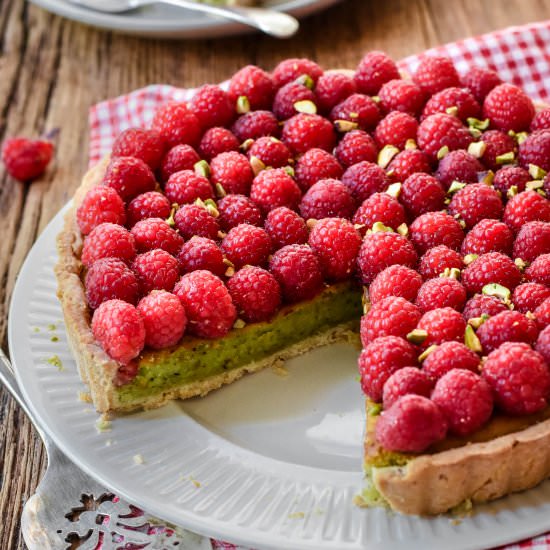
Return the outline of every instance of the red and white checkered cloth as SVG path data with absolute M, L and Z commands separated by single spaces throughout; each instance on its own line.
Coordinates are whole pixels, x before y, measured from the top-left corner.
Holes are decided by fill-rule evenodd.
M 449 56 L 461 74 L 474 65 L 486 66 L 495 70 L 504 81 L 511 82 L 523 88 L 531 98 L 543 100 L 550 98 L 550 21 L 509 28 L 482 36 L 469 38 L 428 50 L 420 54 L 407 57 L 398 63 L 400 68 L 413 72 L 423 56 L 436 54 Z M 90 165 L 94 164 L 110 151 L 114 138 L 123 130 L 130 127 L 147 126 L 151 120 L 155 110 L 161 103 L 171 100 L 184 101 L 192 97 L 194 90 L 178 88 L 166 85 L 151 85 L 122 96 L 99 103 L 91 108 L 89 116 L 90 130 Z M 550 550 L 550 532 L 545 535 L 500 548 L 500 550 Z M 226 550 L 237 550 L 234 545 L 213 540 L 214 548 Z

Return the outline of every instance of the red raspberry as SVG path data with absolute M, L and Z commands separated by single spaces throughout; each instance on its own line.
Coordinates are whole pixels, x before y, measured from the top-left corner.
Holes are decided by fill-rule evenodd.
M 380 103 L 385 112 L 396 111 L 404 112 L 416 117 L 420 112 L 426 100 L 426 95 L 422 89 L 413 82 L 409 80 L 394 79 L 385 83 L 379 91 Z
M 282 132 L 282 139 L 289 148 L 295 154 L 301 154 L 312 148 L 320 148 L 331 152 L 336 142 L 336 137 L 334 129 L 331 123 L 320 115 L 300 113 L 285 121 Z
M 482 102 L 490 91 L 502 82 L 500 78 L 496 72 L 488 68 L 482 67 L 470 67 L 461 78 L 461 85 L 470 90 L 478 102 Z
M 149 166 L 139 159 L 131 157 L 116 157 L 111 160 L 106 170 L 102 184 L 115 190 L 124 201 L 129 201 L 138 195 L 148 191 L 154 190 L 156 186 L 155 177 Z
M 194 236 L 199 236 L 212 239 L 217 239 L 220 228 L 217 220 L 202 206 L 195 204 L 187 204 L 178 209 L 175 214 L 174 219 L 177 228 L 181 235 L 185 239 L 189 239 Z
M 252 110 L 270 109 L 275 90 L 274 81 L 270 75 L 258 67 L 251 65 L 247 65 L 233 75 L 229 83 L 228 93 L 234 102 L 241 96 L 246 96 Z
M 100 304 L 108 300 L 117 299 L 133 304 L 137 303 L 138 293 L 138 284 L 135 275 L 122 260 L 114 258 L 102 258 L 93 263 L 87 271 L 85 279 L 86 296 L 88 304 L 92 309 L 96 309 Z
M 539 130 L 529 135 L 519 146 L 519 162 L 524 168 L 528 168 L 530 164 L 537 166 L 547 171 L 550 170 L 550 130 Z
M 414 270 L 408 267 L 401 265 L 393 265 L 378 273 L 369 287 L 369 294 L 370 302 L 374 304 L 388 297 L 393 296 L 401 297 L 412 302 L 415 300 L 419 289 L 422 285 L 422 277 Z
M 476 373 L 480 372 L 480 359 L 478 355 L 467 347 L 462 343 L 455 341 L 447 341 L 437 346 L 426 358 L 422 364 L 422 370 L 434 380 L 438 380 L 443 376 L 450 371 L 459 369 L 466 370 Z
M 534 260 L 532 264 L 526 269 L 525 274 L 526 279 L 530 281 L 536 282 L 550 286 L 550 254 L 543 254 Z
M 503 220 L 512 230 L 516 232 L 520 230 L 522 226 L 532 221 L 537 221 L 550 222 L 550 201 L 544 198 L 534 191 L 527 190 L 516 195 L 509 200 L 504 211 Z
M 453 115 L 465 123 L 469 117 L 479 118 L 481 113 L 481 108 L 477 101 L 469 90 L 463 88 L 451 87 L 443 90 L 433 95 L 428 101 L 424 107 L 421 118 L 424 119 L 429 116 L 436 113 L 445 113 L 452 109 L 458 110 Z
M 107 222 L 115 224 L 124 225 L 126 218 L 124 202 L 114 189 L 107 187 L 100 186 L 90 189 L 86 194 L 76 212 L 76 217 L 79 228 L 83 235 L 88 235 L 96 226 Z
M 117 258 L 122 260 L 127 263 L 131 262 L 136 254 L 136 245 L 134 237 L 131 233 L 122 226 L 110 223 L 102 223 L 94 228 L 84 240 L 81 257 L 81 261 L 86 267 L 90 267 L 94 262 L 102 258 Z
M 383 388 L 383 407 L 386 411 L 402 396 L 411 394 L 429 397 L 434 385 L 433 381 L 421 370 L 416 367 L 406 366 L 393 373 L 386 381 Z
M 111 157 L 132 157 L 140 159 L 148 165 L 153 171 L 159 167 L 165 152 L 165 145 L 163 140 L 157 131 L 138 128 L 129 128 L 118 135 L 113 144 Z
M 535 350 L 542 356 L 548 365 L 550 365 L 550 327 L 547 327 L 540 332 L 535 346 Z
M 424 253 L 431 248 L 440 245 L 444 245 L 452 249 L 459 250 L 464 236 L 462 228 L 456 219 L 449 215 L 443 212 L 429 212 L 417 217 L 410 226 L 410 239 L 420 253 Z
M 293 209 L 297 208 L 301 198 L 301 192 L 298 186 L 292 177 L 282 168 L 270 170 L 262 170 L 254 179 L 250 192 L 250 197 L 260 208 L 265 214 L 273 209 L 281 206 L 285 206 Z
M 486 380 L 474 372 L 462 369 L 455 369 L 448 372 L 441 378 L 437 382 L 431 396 L 432 401 L 439 406 L 447 421 L 450 432 L 460 436 L 465 436 L 474 432 L 486 423 L 491 416 L 493 408 L 493 400 L 491 388 Z
M 272 77 L 274 84 L 277 89 L 284 85 L 301 77 L 308 76 L 315 82 L 320 78 L 323 73 L 322 69 L 318 64 L 311 60 L 306 58 L 290 58 L 282 61 L 276 66 L 272 73 Z
M 389 232 L 376 232 L 367 234 L 364 239 L 358 255 L 358 265 L 361 281 L 365 284 L 370 284 L 373 280 L 375 276 L 389 266 L 398 264 L 413 268 L 417 262 L 417 255 L 411 242 L 400 234 Z
M 243 142 L 249 139 L 256 139 L 265 136 L 278 136 L 280 132 L 279 124 L 275 116 L 272 112 L 263 110 L 249 112 L 242 115 L 236 120 L 231 129 L 233 133 L 239 141 Z
M 250 225 L 261 226 L 263 221 L 261 212 L 256 204 L 249 198 L 243 195 L 227 195 L 218 202 L 217 207 L 219 214 L 218 222 L 224 231 L 228 231 L 240 224 L 245 223 Z
M 171 208 L 170 202 L 166 196 L 159 192 L 155 191 L 150 191 L 137 196 L 128 204 L 127 211 L 127 225 L 131 228 L 140 220 L 153 217 L 166 219 L 170 216 Z
M 490 252 L 480 256 L 467 266 L 462 273 L 462 283 L 470 294 L 481 292 L 483 287 L 490 283 L 496 283 L 512 290 L 520 283 L 522 276 L 518 268 L 510 258 L 501 253 L 495 252 Z
M 169 148 L 181 144 L 188 144 L 193 146 L 197 145 L 200 139 L 202 130 L 200 122 L 197 116 L 192 112 L 187 103 L 181 102 L 168 102 L 157 109 L 151 125 L 153 130 L 157 130 Z
M 232 151 L 238 151 L 239 147 L 239 141 L 231 131 L 222 127 L 214 127 L 206 131 L 202 137 L 199 146 L 199 151 L 202 157 L 208 161 L 210 161 L 220 154 Z
M 395 230 L 406 221 L 404 208 L 395 198 L 385 193 L 375 193 L 364 200 L 360 207 L 356 211 L 353 218 L 353 223 L 363 225 L 367 228 L 372 228 L 374 223 L 379 222 Z
M 341 165 L 346 168 L 363 161 L 376 162 L 378 151 L 377 147 L 372 137 L 362 130 L 353 130 L 344 134 L 337 146 L 334 153 Z
M 396 111 L 392 111 L 384 118 L 379 122 L 375 129 L 374 136 L 379 147 L 383 147 L 386 145 L 392 145 L 400 149 L 404 148 L 408 140 L 415 140 L 418 127 L 418 123 L 416 119 L 407 113 Z
M 370 95 L 376 95 L 383 84 L 390 80 L 400 78 L 399 72 L 395 63 L 387 54 L 381 51 L 370 51 L 362 59 L 359 64 L 354 75 L 354 79 L 358 90 L 362 93 Z
M 484 315 L 493 316 L 503 311 L 508 311 L 508 308 L 504 302 L 493 296 L 489 296 L 481 294 L 476 294 L 466 302 L 463 311 L 463 317 L 467 320 L 474 318 L 478 318 Z
M 257 322 L 269 320 L 279 308 L 281 303 L 281 290 L 277 281 L 273 275 L 267 271 L 259 267 L 253 266 L 245 266 L 229 279 L 227 285 L 231 296 L 237 308 L 239 315 L 247 322 Z
M 452 216 L 457 216 L 466 223 L 466 228 L 471 228 L 482 220 L 487 219 L 501 219 L 504 208 L 500 196 L 496 190 L 489 186 L 483 183 L 474 183 L 466 186 L 454 194 L 448 207 L 448 211 Z
M 315 104 L 317 102 L 315 94 L 306 86 L 298 82 L 289 82 L 279 89 L 276 94 L 273 103 L 273 114 L 280 120 L 285 120 L 293 116 L 298 112 L 294 105 L 299 101 L 309 101 Z
M 307 245 L 287 245 L 275 252 L 271 258 L 269 264 L 269 269 L 281 286 L 283 296 L 287 302 L 295 302 L 312 298 L 322 290 L 323 286 L 323 281 L 320 263 L 314 252 Z
M 140 300 L 137 306 L 137 309 L 141 315 L 145 329 L 145 345 L 154 349 L 163 349 L 177 344 L 183 335 L 187 324 L 187 320 L 184 308 L 178 297 L 171 293 L 163 290 L 155 290 Z
M 337 105 L 331 110 L 330 117 L 331 121 L 344 120 L 349 121 L 357 124 L 360 129 L 367 130 L 372 130 L 380 120 L 381 116 L 378 106 L 372 98 L 366 95 L 360 94 L 353 94 Z
M 519 231 L 514 242 L 513 251 L 513 257 L 521 259 L 527 262 L 531 262 L 536 259 L 539 255 L 550 253 L 550 223 L 534 221 L 523 225 Z
M 525 342 L 531 345 L 536 340 L 538 333 L 536 323 L 521 313 L 516 311 L 504 311 L 491 317 L 482 324 L 477 331 L 477 335 L 481 343 L 486 354 L 496 349 L 502 344 L 506 342 Z
M 496 172 L 492 183 L 495 189 L 499 190 L 503 196 L 506 196 L 509 190 L 514 186 L 517 188 L 518 192 L 524 191 L 526 187 L 526 183 L 532 179 L 526 169 L 516 166 L 504 166 Z
M 220 279 L 209 271 L 203 270 L 198 270 L 184 275 L 176 285 L 173 292 L 181 301 L 185 309 L 188 321 L 187 329 L 189 333 L 202 338 L 216 339 L 225 336 L 231 329 L 237 317 L 237 312 L 228 290 Z
M 440 160 L 437 170 L 436 175 L 440 183 L 448 190 L 454 181 L 465 183 L 478 183 L 478 173 L 484 170 L 483 165 L 474 157 L 463 150 L 452 151 Z
M 530 132 L 535 132 L 539 130 L 550 129 L 550 108 L 546 108 L 536 112 L 532 120 L 529 128 Z
M 424 312 L 434 309 L 446 307 L 450 307 L 458 311 L 462 311 L 466 301 L 467 297 L 466 291 L 461 283 L 454 278 L 444 277 L 430 279 L 423 284 L 419 291 L 415 304 Z
M 363 346 L 367 346 L 371 342 L 380 337 L 385 336 L 396 336 L 402 338 L 406 338 L 407 334 L 414 330 L 422 315 L 418 307 L 401 297 L 391 296 L 381 300 L 373 305 L 366 315 L 362 317 L 360 331 L 361 339 Z M 406 365 L 414 364 L 408 360 Z
M 338 217 L 350 219 L 355 211 L 356 207 L 355 201 L 349 188 L 340 181 L 335 179 L 323 179 L 314 184 L 305 194 L 302 198 L 299 208 L 301 214 L 304 219 L 319 219 L 329 217 Z
M 165 194 L 171 203 L 175 203 L 179 205 L 191 203 L 198 199 L 204 200 L 213 198 L 214 195 L 212 187 L 208 179 L 195 173 L 190 170 L 182 170 L 171 175 L 165 185 Z
M 484 365 L 482 374 L 492 388 L 495 402 L 503 412 L 514 415 L 521 415 L 532 414 L 546 407 L 550 391 L 550 372 L 541 355 L 524 343 L 507 342 L 491 353 Z
M 254 177 L 254 173 L 246 156 L 234 151 L 219 154 L 211 160 L 210 167 L 210 179 L 215 185 L 220 184 L 226 193 L 231 194 L 242 194 L 246 195 L 249 193 L 251 184 Z
M 225 255 L 234 265 L 236 269 L 240 269 L 243 265 L 262 265 L 266 262 L 271 250 L 272 243 L 270 238 L 266 231 L 262 228 L 244 223 L 231 229 L 221 243 L 221 248 Z
M 498 130 L 488 130 L 482 134 L 479 141 L 482 141 L 485 145 L 485 150 L 481 158 L 484 165 L 488 168 L 494 170 L 498 170 L 501 165 L 497 161 L 497 157 L 508 153 L 516 151 L 516 142 L 510 135 Z
M 319 259 L 325 278 L 331 281 L 345 280 L 351 277 L 355 270 L 357 253 L 361 244 L 361 238 L 351 222 L 340 218 L 325 218 L 318 221 L 311 230 L 308 243 Z
M 514 290 L 512 297 L 512 301 L 516 310 L 522 313 L 533 312 L 546 299 L 550 297 L 550 288 L 543 284 L 530 282 L 521 284 Z
M 283 167 L 292 163 L 291 154 L 286 145 L 276 138 L 271 136 L 264 136 L 255 141 L 247 152 L 249 158 L 255 157 L 261 160 L 266 167 L 277 168 Z
M 214 85 L 204 85 L 195 92 L 190 102 L 190 106 L 192 110 L 197 117 L 203 129 L 220 126 L 228 126 L 233 120 L 235 116 L 235 107 L 234 103 L 228 94 L 218 86 Z
M 486 97 L 483 104 L 483 118 L 489 118 L 493 127 L 505 131 L 513 130 L 517 132 L 527 130 L 535 113 L 535 109 L 531 100 L 523 90 L 511 84 L 505 83 L 499 85 L 492 89 Z
M 547 298 L 538 306 L 534 312 L 537 324 L 539 329 L 543 329 L 550 325 L 550 299 Z
M 399 198 L 401 202 L 405 207 L 411 218 L 415 218 L 426 213 L 441 210 L 445 207 L 445 203 L 446 193 L 442 186 L 436 178 L 431 175 L 426 173 L 419 172 L 412 174 L 405 179 L 402 185 Z
M 353 196 L 358 203 L 362 203 L 366 199 L 376 192 L 381 192 L 385 191 L 390 183 L 383 169 L 376 164 L 366 161 L 362 161 L 347 168 L 342 177 L 342 183 L 346 185 L 350 190 Z
M 383 412 L 376 423 L 376 440 L 383 448 L 389 451 L 408 452 L 422 452 L 435 443 L 444 439 L 447 432 L 447 422 L 443 414 L 437 405 L 426 397 L 412 394 L 401 397 L 388 409 Z
M 348 97 L 357 92 L 357 88 L 354 79 L 349 75 L 337 72 L 327 73 L 320 76 L 316 84 L 314 91 L 317 98 L 317 104 L 321 112 L 328 113 L 336 105 L 340 103 Z
M 201 160 L 194 148 L 186 144 L 179 144 L 169 150 L 162 160 L 160 170 L 162 181 L 166 182 L 172 174 L 185 170 L 189 171 L 194 169 L 195 164 Z
M 426 340 L 422 343 L 422 347 L 426 348 L 434 344 L 438 345 L 448 341 L 455 341 L 462 342 L 464 337 L 466 326 L 465 320 L 459 312 L 449 307 L 445 307 L 431 310 L 425 313 L 419 321 L 417 327 L 418 329 L 425 330 L 428 334 Z
M 6 167 L 7 172 L 14 178 L 24 182 L 34 180 L 44 173 L 53 156 L 54 147 L 51 142 L 43 140 L 32 140 L 25 138 L 9 138 L 4 141 L 2 148 L 2 160 Z
M 440 245 L 429 249 L 420 259 L 419 267 L 419 271 L 424 279 L 429 279 L 437 277 L 447 269 L 453 269 L 453 268 L 461 270 L 464 266 L 462 256 L 456 251 L 444 245 Z
M 338 179 L 342 177 L 343 173 L 342 167 L 333 155 L 321 149 L 315 148 L 308 151 L 301 156 L 297 161 L 295 169 L 295 178 L 302 191 L 306 191 L 314 184 L 323 179 Z
M 217 244 L 212 240 L 204 237 L 196 236 L 192 236 L 182 247 L 178 256 L 182 273 L 187 273 L 198 270 L 207 270 L 220 277 L 224 275 L 227 267 L 224 263 L 223 255 Z
M 474 254 L 480 255 L 490 252 L 500 252 L 507 255 L 511 254 L 514 236 L 512 232 L 508 226 L 502 222 L 491 219 L 483 219 L 474 226 L 467 234 L 462 244 L 461 251 L 463 255 Z
M 390 376 L 402 369 L 417 364 L 416 352 L 413 346 L 408 342 L 402 338 L 390 335 L 378 338 L 371 342 L 366 344 L 359 358 L 358 362 L 359 372 L 361 376 L 361 385 L 364 393 L 369 396 L 372 400 L 378 402 L 382 400 L 384 385 Z
M 154 290 L 164 290 L 171 291 L 179 278 L 179 272 L 180 266 L 177 259 L 172 256 L 162 249 L 154 249 L 142 254 L 137 255 L 132 264 L 132 268 L 137 278 L 139 285 L 140 293 L 144 295 Z
M 446 88 L 455 87 L 460 85 L 459 77 L 451 59 L 446 57 L 434 56 L 426 56 L 421 61 L 412 78 L 414 82 L 430 95 L 435 94 Z
M 271 210 L 267 215 L 264 227 L 271 238 L 274 248 L 277 249 L 287 245 L 296 244 L 305 244 L 308 239 L 308 230 L 305 221 L 295 212 L 286 207 L 281 207 Z
M 387 174 L 394 181 L 404 182 L 409 176 L 415 173 L 427 173 L 431 171 L 430 161 L 425 153 L 417 149 L 406 149 L 397 154 L 390 163 L 387 168 Z
M 139 312 L 134 306 L 121 300 L 114 299 L 103 302 L 95 311 L 92 320 L 92 329 L 94 337 L 100 344 L 107 354 L 116 361 L 124 365 L 139 355 L 145 345 L 145 330 L 143 321 Z
M 173 255 L 177 255 L 183 243 L 183 239 L 165 220 L 158 218 L 149 218 L 140 221 L 135 224 L 131 230 L 131 233 L 135 239 L 136 249 L 141 253 L 158 248 L 162 249 Z
M 437 113 L 426 118 L 420 123 L 417 134 L 417 142 L 421 150 L 425 152 L 432 161 L 437 160 L 438 153 L 443 147 L 447 147 L 451 151 L 459 149 L 467 149 L 473 138 L 469 131 L 458 118 L 452 116 L 444 113 Z

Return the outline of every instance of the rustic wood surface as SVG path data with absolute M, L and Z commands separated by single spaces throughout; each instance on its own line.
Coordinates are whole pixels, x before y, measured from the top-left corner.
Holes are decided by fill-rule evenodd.
M 0 141 L 9 136 L 20 135 L 33 136 L 60 127 L 55 163 L 42 179 L 29 186 L 16 182 L 0 166 L 0 342 L 7 351 L 7 319 L 9 302 L 17 274 L 27 253 L 38 235 L 62 205 L 70 198 L 87 165 L 88 108 L 96 102 L 154 82 L 191 86 L 224 80 L 240 67 L 250 62 L 271 69 L 282 57 L 312 57 L 326 67 L 354 67 L 364 51 L 382 48 L 396 59 L 438 44 L 512 25 L 549 18 L 550 10 L 545 0 L 383 0 L 349 0 L 304 21 L 297 36 L 287 42 L 256 35 L 213 40 L 169 41 L 140 39 L 92 29 L 48 13 L 21 0 L 0 0 Z M 35 431 L 6 392 L 0 392 L 0 550 L 24 549 L 19 522 L 23 503 L 34 491 L 45 465 L 45 454 Z

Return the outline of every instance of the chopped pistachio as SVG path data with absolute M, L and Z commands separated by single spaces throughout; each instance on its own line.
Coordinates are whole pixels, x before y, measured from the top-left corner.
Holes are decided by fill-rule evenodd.
M 522 144 L 527 138 L 528 137 L 528 133 L 526 132 L 520 132 L 515 135 L 515 138 L 518 144 Z
M 423 362 L 438 346 L 434 344 L 425 349 L 419 356 L 418 359 L 419 362 Z
M 493 182 L 495 174 L 492 170 L 488 170 L 488 171 L 479 172 L 478 175 L 478 182 L 481 183 L 491 186 Z
M 405 145 L 405 149 L 407 150 L 418 149 L 417 144 L 415 140 L 411 138 L 410 138 L 406 140 Z
M 243 114 L 248 113 L 251 109 L 250 103 L 247 97 L 245 96 L 239 96 L 237 100 L 236 109 L 238 114 Z
M 489 317 L 487 314 L 482 314 L 480 317 L 472 318 L 468 320 L 468 324 L 469 324 L 475 329 L 479 328 Z
M 204 206 L 208 213 L 214 217 L 216 218 L 219 217 L 219 212 L 216 205 L 215 201 L 211 199 L 208 199 L 204 201 Z
M 233 327 L 233 328 L 237 329 L 241 329 L 245 327 L 246 325 L 245 321 L 239 318 L 234 322 Z
M 221 184 L 220 183 L 216 183 L 215 186 L 216 195 L 220 198 L 222 198 L 226 196 L 227 194 L 225 190 Z
M 304 74 L 302 75 L 296 79 L 296 82 L 305 86 L 310 89 L 314 88 L 315 84 L 314 80 L 308 75 Z
M 428 332 L 422 329 L 414 329 L 414 330 L 408 333 L 406 337 L 408 341 L 412 343 L 417 345 L 421 344 L 426 340 L 428 336 Z
M 362 298 L 363 312 L 365 315 L 370 311 L 371 307 L 370 295 L 369 294 L 368 287 L 364 286 L 363 289 Z
M 194 164 L 194 170 L 196 174 L 204 177 L 207 178 L 210 176 L 210 169 L 209 165 L 207 161 L 203 159 Z
M 533 164 L 529 164 L 528 171 L 532 178 L 536 180 L 541 180 L 545 177 L 547 172 L 545 170 L 538 166 Z
M 266 165 L 264 164 L 262 160 L 255 156 L 251 156 L 249 160 L 251 166 L 253 171 L 254 175 L 258 175 L 261 171 L 266 169 Z
M 371 98 L 375 103 L 379 103 L 381 102 L 381 98 L 379 96 L 375 95 L 376 96 L 371 96 Z
M 473 327 L 469 324 L 468 324 L 465 331 L 464 338 L 464 342 L 466 346 L 470 349 L 475 352 L 481 352 L 482 348 L 481 343 L 475 332 Z
M 441 160 L 442 159 L 450 152 L 449 147 L 445 145 L 446 146 L 441 147 L 437 153 L 437 160 Z
M 452 194 L 462 189 L 466 186 L 466 183 L 464 183 L 454 180 L 448 190 L 448 194 Z
M 477 141 L 479 142 L 472 142 L 468 147 L 468 153 L 478 159 L 482 157 L 485 152 L 486 148 L 486 143 L 482 141 Z
M 348 132 L 354 130 L 358 128 L 358 124 L 357 123 L 345 120 L 335 120 L 334 124 L 338 132 Z
M 397 228 L 397 233 L 398 233 L 403 236 L 407 237 L 409 233 L 409 229 L 406 223 L 401 223 Z
M 379 152 L 377 161 L 378 165 L 382 168 L 386 168 L 394 157 L 399 153 L 399 149 L 392 145 L 385 145 Z
M 509 199 L 513 197 L 518 194 L 519 190 L 517 186 L 516 185 L 512 185 L 508 190 L 506 194 Z
M 446 267 L 443 272 L 439 274 L 439 277 L 444 277 L 448 278 L 459 279 L 461 274 L 461 270 L 457 268 L 452 268 Z
M 533 321 L 537 319 L 536 318 L 534 314 L 530 311 L 528 311 L 525 315 L 528 319 L 533 320 Z
M 393 232 L 393 229 L 390 227 L 385 225 L 381 222 L 375 222 L 372 227 L 370 231 L 374 233 L 377 232 Z
M 509 164 L 514 162 L 515 158 L 515 153 L 514 151 L 510 151 L 503 154 L 496 156 L 495 160 L 498 165 Z
M 468 255 L 464 256 L 463 261 L 465 265 L 469 265 L 470 264 L 478 258 L 480 256 L 477 254 L 466 254 Z
M 306 220 L 306 226 L 311 230 L 318 222 L 318 220 L 313 218 L 310 218 Z
M 544 184 L 543 180 L 534 180 L 526 183 L 526 189 L 529 190 L 535 190 L 541 189 L 543 188 Z
M 239 148 L 244 152 L 247 152 L 253 144 L 255 140 L 251 138 L 248 138 L 241 144 Z
M 133 456 L 133 462 L 137 465 L 142 465 L 146 462 L 141 454 L 137 454 Z
M 101 433 L 109 431 L 112 429 L 112 422 L 103 416 L 101 416 L 96 422 L 96 428 L 99 433 Z
M 399 197 L 401 191 L 402 185 L 400 182 L 398 182 L 390 184 L 386 190 L 386 194 L 387 194 L 395 198 Z
M 467 120 L 468 126 L 472 128 L 475 128 L 479 130 L 484 130 L 488 129 L 490 122 L 489 118 L 482 120 L 480 120 L 476 118 L 472 117 L 468 117 Z
M 470 134 L 473 138 L 477 140 L 478 139 L 482 136 L 482 132 L 476 128 L 470 127 L 468 129 Z
M 317 107 L 313 101 L 309 100 L 301 100 L 294 103 L 293 105 L 296 111 L 301 113 L 312 114 L 317 114 Z
M 517 258 L 514 260 L 514 264 L 522 271 L 526 268 L 527 264 L 525 261 L 520 258 Z
M 458 114 L 458 107 L 456 106 L 452 106 L 445 109 L 446 113 L 452 116 L 457 116 Z
M 368 408 L 368 412 L 369 416 L 377 416 L 381 414 L 382 410 L 382 404 L 378 403 L 374 403 Z
M 494 296 L 506 303 L 509 303 L 511 294 L 510 290 L 506 287 L 497 283 L 491 283 L 486 285 L 482 289 L 482 294 L 489 296 Z
M 295 171 L 293 167 L 288 165 L 284 167 L 285 172 L 290 176 L 293 177 L 295 176 Z

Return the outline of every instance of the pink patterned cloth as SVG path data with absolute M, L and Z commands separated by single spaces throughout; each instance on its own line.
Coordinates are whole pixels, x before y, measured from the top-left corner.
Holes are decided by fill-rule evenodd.
M 400 68 L 410 72 L 414 71 L 421 58 L 427 55 L 445 55 L 451 58 L 460 73 L 464 73 L 472 66 L 486 66 L 495 70 L 504 81 L 511 82 L 523 88 L 530 97 L 541 100 L 550 99 L 550 20 L 517 27 L 513 27 L 476 37 L 469 38 L 434 48 L 417 55 L 413 55 L 402 60 L 398 64 Z M 122 96 L 104 101 L 91 107 L 89 115 L 90 131 L 90 165 L 95 164 L 110 151 L 114 138 L 123 130 L 130 127 L 147 126 L 151 120 L 155 110 L 162 103 L 170 100 L 185 101 L 192 97 L 195 89 L 185 89 L 164 85 L 151 85 Z M 500 550 L 550 550 L 550 532 L 544 535 L 507 546 L 500 547 Z M 228 543 L 213 541 L 214 548 L 218 550 L 236 550 L 238 547 Z

